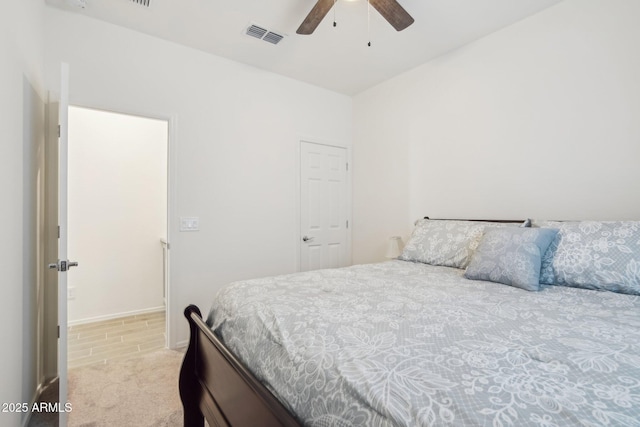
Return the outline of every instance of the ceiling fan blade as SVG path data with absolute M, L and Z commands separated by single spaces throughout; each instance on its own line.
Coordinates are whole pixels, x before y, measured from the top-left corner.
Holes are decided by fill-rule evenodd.
M 310 12 L 295 33 L 305 35 L 312 34 L 319 24 L 327 14 L 334 4 L 334 0 L 318 0 Z
M 415 21 L 396 0 L 369 0 L 371 5 L 398 31 L 402 31 L 413 23 Z

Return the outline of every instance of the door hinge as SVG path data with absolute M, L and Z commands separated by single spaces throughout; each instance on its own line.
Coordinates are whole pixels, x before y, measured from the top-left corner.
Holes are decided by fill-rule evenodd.
M 347 172 L 349 169 L 349 165 L 350 164 L 346 163 L 346 168 Z
M 61 127 L 62 126 L 58 125 L 58 138 L 60 138 L 61 134 Z
M 349 222 L 347 219 L 346 223 L 346 227 L 348 230 L 349 226 Z
M 57 329 L 57 333 L 59 339 L 60 337 L 60 327 L 58 324 Z
M 58 226 L 57 229 L 57 236 L 59 240 L 60 237 L 60 226 Z

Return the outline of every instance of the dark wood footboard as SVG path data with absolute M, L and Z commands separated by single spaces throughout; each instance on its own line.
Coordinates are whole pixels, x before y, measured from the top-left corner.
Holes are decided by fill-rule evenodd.
M 209 328 L 203 320 L 200 310 L 194 305 L 189 305 L 184 312 L 190 327 L 190 339 L 189 346 L 184 358 L 180 374 L 179 384 L 180 394 L 184 410 L 184 427 L 203 427 L 205 417 L 210 426 L 252 427 L 257 426 L 301 426 L 298 422 L 264 385 L 259 382 L 253 375 L 226 347 L 222 342 Z

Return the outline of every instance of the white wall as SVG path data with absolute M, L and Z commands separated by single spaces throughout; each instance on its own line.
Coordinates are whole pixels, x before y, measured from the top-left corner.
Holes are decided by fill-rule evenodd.
M 55 82 L 59 60 L 68 61 L 71 71 L 70 98 L 71 104 L 173 119 L 170 125 L 170 145 L 175 151 L 170 154 L 171 251 L 170 276 L 172 284 L 171 331 L 178 331 L 177 341 L 187 340 L 187 327 L 182 312 L 187 304 L 195 303 L 207 311 L 216 289 L 232 280 L 295 271 L 296 237 L 297 166 L 296 149 L 302 136 L 349 146 L 351 140 L 352 100 L 345 96 L 102 22 L 48 8 L 46 19 L 46 76 L 50 83 Z M 200 218 L 200 232 L 178 233 L 178 216 L 196 216 Z
M 81 266 L 69 273 L 68 286 L 75 289 L 75 299 L 68 301 L 68 319 L 70 323 L 80 323 L 101 318 L 112 317 L 163 307 L 163 256 L 159 238 L 167 238 L 167 153 L 168 123 L 165 121 L 77 107 L 71 107 L 69 111 L 69 232 L 68 251 Z
M 354 101 L 354 263 L 384 259 L 384 243 L 391 234 L 409 235 L 413 221 L 421 216 L 471 218 L 640 219 L 640 142 L 640 28 L 637 24 L 640 2 L 633 0 L 567 0 L 555 6 L 388 81 L 357 96 Z
M 41 288 L 41 270 L 38 265 L 40 251 L 38 251 L 40 194 L 44 120 L 43 47 L 43 37 L 44 5 L 41 1 L 32 0 L 13 3 L 0 14 L 0 113 L 0 133 L 2 140 L 0 144 L 0 180 L 3 184 L 0 188 L 0 223 L 4 224 L 0 243 L 0 265 L 2 269 L 0 308 L 0 335 L 3 349 L 0 353 L 0 402 L 29 402 L 34 396 L 38 379 L 38 349 L 36 340 L 38 299 Z M 19 426 L 25 414 L 0 412 L 0 425 Z

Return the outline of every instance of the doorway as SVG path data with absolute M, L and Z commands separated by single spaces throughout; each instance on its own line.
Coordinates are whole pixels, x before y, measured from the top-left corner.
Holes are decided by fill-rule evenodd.
M 167 347 L 166 319 L 168 243 L 168 166 L 169 122 L 163 120 L 74 106 L 69 106 L 68 212 L 69 224 L 68 249 L 80 266 L 68 280 L 68 362 L 70 367 L 102 362 L 110 357 L 124 357 Z

